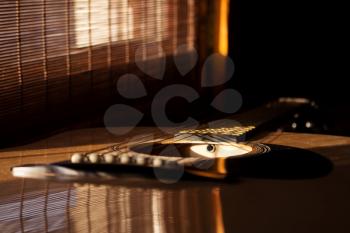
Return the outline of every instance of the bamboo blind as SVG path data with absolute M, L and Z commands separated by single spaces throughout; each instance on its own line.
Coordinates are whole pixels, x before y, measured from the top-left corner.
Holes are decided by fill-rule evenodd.
M 69 102 L 77 102 L 77 106 L 90 99 L 85 96 L 99 97 L 104 95 L 116 74 L 111 71 L 116 69 L 120 74 L 128 70 L 135 61 L 135 51 L 141 51 L 143 61 L 147 61 L 163 55 L 172 56 L 179 45 L 187 45 L 189 49 L 196 46 L 197 37 L 196 26 L 198 20 L 196 6 L 200 0 L 1 0 L 0 5 L 0 122 L 5 125 L 8 119 L 13 120 L 23 121 L 23 117 L 38 117 L 45 113 Z

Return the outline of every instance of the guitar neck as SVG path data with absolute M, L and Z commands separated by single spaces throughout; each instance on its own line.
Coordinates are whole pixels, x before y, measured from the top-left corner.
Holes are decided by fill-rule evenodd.
M 217 122 L 204 124 L 197 129 L 190 129 L 182 130 L 175 136 L 182 141 L 184 137 L 187 140 L 201 140 L 218 141 L 228 139 L 228 140 L 237 142 L 244 141 L 250 138 L 260 132 L 276 125 L 281 119 L 285 118 L 307 106 L 310 105 L 310 101 L 306 99 L 296 98 L 283 98 L 246 112 L 235 115 L 229 118 L 224 119 Z

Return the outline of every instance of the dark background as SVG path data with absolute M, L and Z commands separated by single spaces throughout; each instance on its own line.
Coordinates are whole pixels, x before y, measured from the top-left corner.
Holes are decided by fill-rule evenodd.
M 348 82 L 349 74 L 348 68 L 349 56 L 344 45 L 349 42 L 346 37 L 349 20 L 345 11 L 345 4 L 340 1 L 290 0 L 286 1 L 280 0 L 231 0 L 230 27 L 230 55 L 234 60 L 237 66 L 233 85 L 243 93 L 244 105 L 253 106 L 265 101 L 281 96 L 291 96 L 306 97 L 316 101 L 320 107 L 319 118 L 328 123 L 327 133 L 343 135 L 350 135 L 350 112 L 349 101 L 350 94 Z

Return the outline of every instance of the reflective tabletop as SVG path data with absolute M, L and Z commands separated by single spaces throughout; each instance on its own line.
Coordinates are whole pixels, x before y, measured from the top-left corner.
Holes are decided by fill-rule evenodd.
M 107 232 L 220 232 L 349 232 L 350 226 L 348 219 L 350 208 L 350 138 L 320 135 L 281 133 L 271 133 L 259 140 L 262 142 L 306 148 L 332 160 L 334 167 L 331 173 L 322 177 L 310 179 L 253 178 L 241 178 L 231 181 L 218 181 L 195 179 L 184 179 L 176 183 L 166 184 L 156 179 L 146 178 L 124 178 L 100 181 L 80 182 L 62 182 L 12 178 L 8 169 L 15 164 L 31 162 L 40 158 L 48 162 L 66 158 L 68 154 L 79 146 L 63 149 L 53 146 L 41 153 L 37 149 L 23 147 L 16 150 L 5 150 L 0 152 L 1 175 L 0 192 L 0 232 Z M 81 143 L 81 150 L 93 147 L 104 147 L 97 141 L 93 144 Z M 94 130 L 95 135 L 102 131 Z M 16 157 L 16 153 L 22 156 Z

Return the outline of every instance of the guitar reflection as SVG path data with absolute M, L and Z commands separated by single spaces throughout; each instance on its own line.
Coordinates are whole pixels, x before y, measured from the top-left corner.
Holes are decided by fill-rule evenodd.
M 107 233 L 118 232 L 153 232 L 157 233 L 194 232 L 212 232 L 225 233 L 225 228 L 223 217 L 221 199 L 221 190 L 220 186 L 209 184 L 201 184 L 197 187 L 186 185 L 184 182 L 170 186 L 159 184 L 138 186 L 106 184 L 101 185 L 72 183 L 72 184 L 42 181 L 22 180 L 21 192 L 15 198 L 11 198 L 5 203 L 0 203 L 0 213 L 8 213 L 10 209 L 13 216 L 2 217 L 0 227 L 8 232 L 89 232 Z M 33 186 L 36 182 L 37 190 L 30 190 Z

